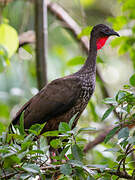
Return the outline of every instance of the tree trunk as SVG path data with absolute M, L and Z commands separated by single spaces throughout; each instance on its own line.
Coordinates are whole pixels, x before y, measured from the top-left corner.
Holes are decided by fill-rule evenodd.
M 38 89 L 40 90 L 47 82 L 47 69 L 46 65 L 47 55 L 47 9 L 46 0 L 36 0 L 35 3 L 35 22 L 36 40 L 36 63 L 37 79 Z

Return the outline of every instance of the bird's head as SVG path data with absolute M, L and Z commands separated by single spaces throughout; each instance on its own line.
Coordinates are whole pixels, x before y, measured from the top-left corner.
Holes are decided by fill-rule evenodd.
M 102 48 L 105 44 L 106 40 L 111 36 L 120 36 L 119 34 L 109 27 L 103 24 L 99 24 L 95 26 L 94 26 L 91 32 L 91 37 L 95 37 L 93 38 L 96 39 L 96 43 L 97 47 L 98 50 Z

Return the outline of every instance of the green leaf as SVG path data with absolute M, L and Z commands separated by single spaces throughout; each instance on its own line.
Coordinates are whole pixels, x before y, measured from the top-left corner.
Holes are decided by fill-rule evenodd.
M 107 135 L 104 141 L 106 143 L 114 136 L 119 129 L 119 127 L 116 127 L 112 129 Z
M 72 129 L 72 126 L 76 117 L 78 114 L 77 112 L 71 119 L 69 122 L 69 128 Z
M 61 146 L 61 142 L 60 139 L 53 139 L 50 143 L 51 146 L 56 149 L 60 147 Z
M 5 149 L 0 149 L 0 153 L 7 153 L 5 154 L 9 153 L 9 151 L 6 147 Z
M 2 134 L 2 132 L 6 130 L 6 128 L 3 123 L 0 122 L 0 134 Z
M 0 27 L 0 44 L 2 45 L 7 49 L 9 57 L 10 57 L 14 54 L 18 47 L 19 43 L 18 35 L 16 30 L 14 28 L 7 24 L 1 24 Z
M 39 124 L 35 124 L 31 126 L 29 130 L 29 132 L 34 134 L 38 136 L 39 135 L 42 128 L 41 126 L 43 126 Z
M 24 136 L 17 134 L 13 134 L 10 136 L 14 139 L 19 140 L 24 140 Z
M 127 22 L 127 18 L 124 16 L 118 16 L 114 18 L 113 17 L 109 17 L 108 20 L 109 22 L 113 23 L 113 29 L 115 29 L 117 31 L 123 28 L 123 27 Z
M 130 137 L 128 141 L 130 144 L 135 145 L 135 136 L 131 137 Z
M 87 178 L 87 180 L 97 180 L 95 178 L 89 175 Z
M 25 140 L 21 145 L 22 150 L 20 151 L 25 151 L 27 148 L 28 150 L 32 143 L 32 140 L 28 141 L 25 142 Z
M 69 150 L 70 146 L 68 146 L 64 147 L 64 148 L 60 154 L 60 159 L 62 159 L 68 150 Z
M 120 90 L 117 94 L 116 97 L 115 97 L 117 102 L 120 102 L 125 96 L 126 98 L 126 96 L 128 92 Z
M 25 164 L 21 167 L 28 172 L 37 173 L 41 172 L 40 171 L 40 170 L 39 166 L 38 166 L 34 164 Z
M 2 57 L 6 60 L 8 57 L 8 53 L 6 49 L 5 50 L 4 46 L 0 45 L 0 57 Z
M 38 154 L 36 153 L 40 154 L 44 154 L 45 153 L 41 150 L 39 149 L 37 150 L 32 150 L 28 151 L 27 155 L 28 154 Z
M 6 153 L 5 156 L 4 154 L 2 158 L 9 158 L 11 156 L 15 156 L 16 154 L 16 152 L 8 152 L 10 153 Z
M 125 149 L 129 142 L 128 143 L 127 138 L 124 138 L 120 143 L 120 145 L 123 146 L 121 147 Z
M 74 144 L 71 148 L 72 154 L 74 159 L 80 161 L 82 161 L 83 157 L 83 153 L 79 146 L 76 144 Z
M 3 72 L 5 70 L 6 66 L 10 64 L 9 58 L 8 57 L 8 53 L 6 49 L 1 45 L 0 46 L 0 72 Z
M 134 10 L 135 9 L 135 5 L 134 0 L 126 0 L 128 1 L 124 1 L 122 8 L 123 12 L 124 11 Z
M 46 137 L 47 136 L 56 136 L 56 138 L 59 134 L 59 131 L 48 131 L 42 134 L 42 135 Z
M 26 180 L 31 177 L 31 174 L 26 173 L 22 173 L 24 174 L 19 175 L 19 178 L 22 180 Z
M 24 143 L 29 141 L 33 141 L 34 137 L 33 134 L 29 134 L 29 135 L 25 137 L 24 142 Z
M 70 164 L 63 164 L 60 168 L 60 172 L 65 175 L 70 175 L 72 172 L 72 168 Z
M 69 66 L 75 66 L 84 64 L 84 62 L 86 58 L 81 56 L 77 56 L 73 58 L 68 61 L 67 64 Z
M 116 107 L 112 106 L 108 109 L 107 109 L 103 115 L 101 121 L 102 119 L 102 121 L 106 119 L 115 108 Z
M 66 176 L 63 177 L 58 180 L 68 180 L 70 179 Z
M 64 122 L 60 122 L 58 130 L 61 132 L 66 132 L 71 130 L 68 124 Z
M 33 54 L 33 49 L 31 45 L 32 44 L 25 44 L 24 46 L 23 44 L 23 49 L 25 49 L 29 54 Z
M 21 115 L 20 119 L 19 123 L 20 121 L 19 129 L 21 134 L 24 135 L 25 134 L 24 125 L 24 111 Z
M 105 98 L 103 101 L 104 104 L 115 104 L 116 106 L 117 103 L 115 99 L 113 98 Z
M 118 156 L 116 160 L 117 161 L 119 161 L 127 156 L 124 154 L 123 156 L 122 154 Z
M 135 87 L 135 74 L 134 74 L 130 77 L 129 81 L 131 85 Z
M 4 167 L 6 168 L 10 168 L 11 167 L 15 164 L 19 164 L 20 162 L 20 158 L 15 154 L 8 153 L 4 160 Z
M 118 139 L 124 138 L 128 138 L 129 136 L 129 131 L 128 127 L 124 127 L 126 128 L 122 128 L 119 132 L 118 135 Z
M 94 172 L 88 168 L 88 167 L 83 165 L 81 161 L 75 160 L 70 160 L 69 159 L 68 164 L 70 164 L 74 166 L 79 167 L 84 170 L 90 175 L 94 174 Z
M 131 87 L 131 86 L 127 84 L 128 85 L 124 85 L 123 88 L 126 89 L 130 89 Z
M 83 131 L 96 131 L 96 128 L 92 127 L 89 127 L 85 128 L 80 128 L 78 132 L 79 133 Z
M 3 57 L 0 57 L 0 73 L 1 73 L 5 70 L 4 59 Z
M 89 27 L 91 26 L 88 26 L 83 29 L 82 30 L 80 34 L 78 36 L 79 40 L 82 36 L 89 36 L 91 31 L 93 27 L 94 26 Z

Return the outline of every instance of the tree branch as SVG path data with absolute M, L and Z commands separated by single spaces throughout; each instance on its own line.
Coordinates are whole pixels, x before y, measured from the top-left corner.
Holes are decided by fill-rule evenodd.
M 123 171 L 118 171 L 120 172 L 116 171 L 112 171 L 112 170 L 107 168 L 101 171 L 99 168 L 89 168 L 88 166 L 88 169 L 93 171 L 97 171 L 97 172 L 102 174 L 107 173 L 111 175 L 115 175 L 119 177 L 119 178 L 132 179 L 132 176 L 131 176 Z M 56 168 L 59 172 L 59 170 L 62 165 L 62 164 L 58 165 L 48 165 L 40 167 L 40 168 L 42 171 L 51 170 L 56 170 Z M 21 174 L 25 172 L 26 171 L 18 171 L 18 173 L 14 172 L 16 173 L 10 173 L 2 176 L 1 178 L 3 179 L 10 178 L 16 175 L 17 174 Z M 72 165 L 72 169 L 73 168 L 76 166 Z M 85 170 L 87 173 L 86 169 Z
M 19 35 L 19 47 L 24 46 L 22 45 L 28 44 L 35 43 L 35 32 L 31 30 L 28 31 L 23 33 Z
M 110 126 L 112 127 L 105 127 L 105 129 L 103 129 L 101 134 L 100 134 L 92 141 L 91 141 L 87 144 L 86 145 L 83 150 L 84 153 L 86 153 L 97 145 L 103 142 L 105 139 L 108 133 L 114 128 L 116 127 L 114 126 Z M 132 120 L 130 123 L 130 124 L 127 122 L 123 122 L 125 123 L 120 124 L 120 128 L 116 133 L 116 134 L 124 127 L 128 127 L 130 129 L 134 127 L 135 127 L 135 120 Z
M 96 140 L 91 141 L 87 144 L 86 145 L 83 150 L 84 153 L 86 153 L 97 145 L 103 142 L 108 133 L 115 127 L 106 127 L 101 134 L 97 135 L 99 136 L 94 139 Z

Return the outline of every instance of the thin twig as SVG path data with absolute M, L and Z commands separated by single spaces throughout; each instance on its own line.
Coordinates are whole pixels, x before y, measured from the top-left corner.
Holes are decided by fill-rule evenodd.
M 90 169 L 88 170 L 97 171 L 99 173 L 107 173 L 111 175 L 115 175 L 119 177 L 120 178 L 132 179 L 132 176 L 131 176 L 123 171 L 112 171 L 112 170 L 107 168 L 102 171 L 98 168 L 93 168 L 87 167 Z M 40 167 L 40 170 L 44 171 L 49 170 L 55 170 L 56 173 L 56 171 L 59 172 L 59 170 L 62 165 L 63 164 L 59 165 L 55 165 L 49 164 L 48 165 Z M 21 171 L 17 173 L 18 172 L 12 173 L 11 173 L 1 176 L 2 179 L 6 179 L 10 178 L 19 173 L 20 174 L 24 173 L 25 172 L 21 170 Z M 76 167 L 76 166 L 71 164 L 73 169 L 74 168 Z M 14 167 L 18 168 L 21 166 L 16 166 Z M 86 171 L 87 173 L 87 170 Z

